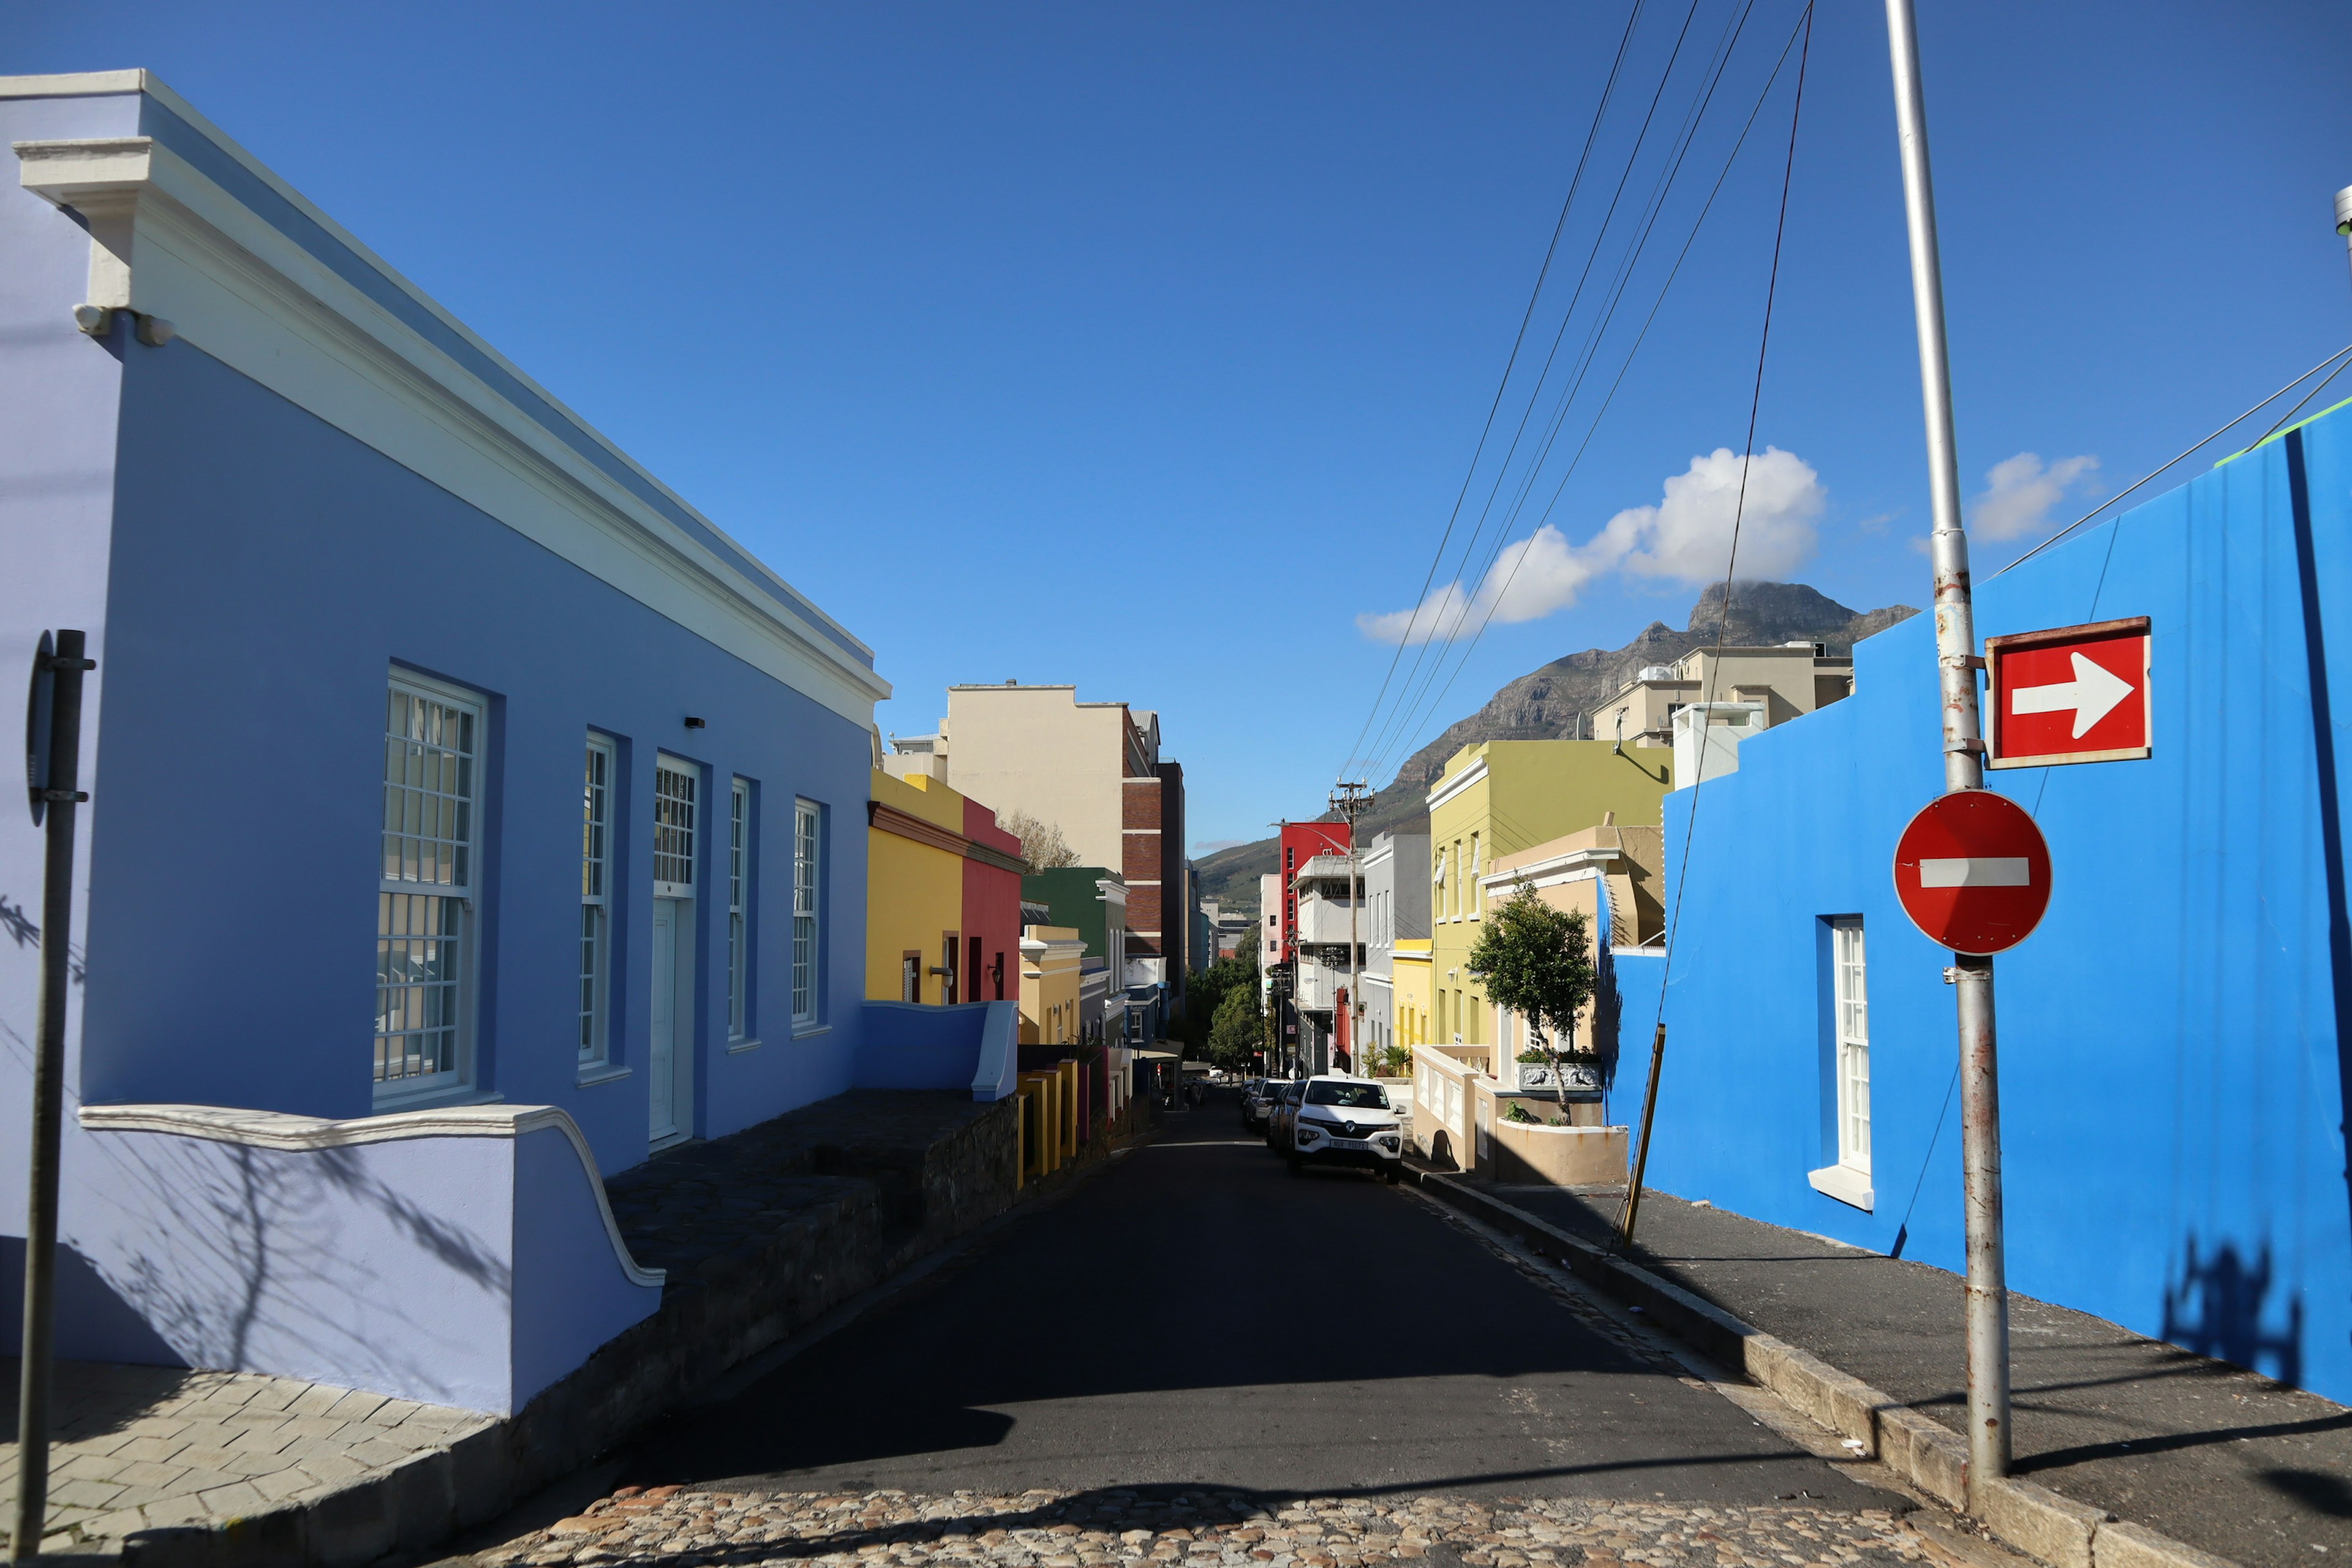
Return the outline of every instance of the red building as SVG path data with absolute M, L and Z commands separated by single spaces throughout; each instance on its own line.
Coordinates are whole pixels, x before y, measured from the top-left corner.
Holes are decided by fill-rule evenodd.
M 1319 853 L 1347 853 L 1350 846 L 1350 829 L 1346 822 L 1285 822 L 1280 826 L 1282 910 L 1280 961 L 1286 965 L 1296 958 L 1297 899 L 1293 885 L 1298 868 Z
M 950 1001 L 1018 1001 L 1022 847 L 1019 839 L 997 826 L 993 811 L 967 796 L 964 801 L 962 905 L 961 922 L 966 949 L 958 992 Z

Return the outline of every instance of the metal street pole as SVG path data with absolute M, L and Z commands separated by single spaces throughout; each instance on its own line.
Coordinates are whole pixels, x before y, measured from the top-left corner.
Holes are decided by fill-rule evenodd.
M 1967 542 L 1961 513 L 1936 221 L 1913 0 L 1885 0 L 1905 194 L 1934 518 L 1931 539 L 1946 793 L 1982 788 L 1983 754 L 1977 676 L 1983 663 L 1976 649 Z M 1946 976 L 1956 987 L 1961 1073 L 1967 1270 L 1966 1292 L 1969 1466 L 1971 1506 L 1979 1506 L 1978 1484 L 2007 1474 L 2011 1455 L 2011 1412 L 1993 969 L 1990 957 L 1960 955 Z
M 54 1320 L 54 1271 L 58 1207 L 64 1063 L 77 804 L 84 799 L 78 780 L 83 672 L 92 668 L 82 630 L 58 631 L 54 647 L 45 634 L 36 653 L 28 708 L 28 784 L 33 818 L 46 832 L 27 1232 L 19 1389 L 17 1493 L 10 1547 L 11 1563 L 28 1563 L 38 1558 L 45 1531 Z
M 1360 849 L 1355 826 L 1363 806 L 1363 786 L 1361 782 L 1339 784 L 1331 800 L 1349 827 L 1350 905 L 1349 983 L 1346 1012 L 1350 1065 L 1358 1077 L 1367 1077 L 1361 1037 L 1364 1010 L 1360 999 L 1360 955 L 1358 922 L 1361 894 Z

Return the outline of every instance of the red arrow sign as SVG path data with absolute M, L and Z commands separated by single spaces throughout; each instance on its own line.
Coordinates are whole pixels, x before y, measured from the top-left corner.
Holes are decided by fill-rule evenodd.
M 2149 676 L 2152 639 L 2147 616 L 1987 638 L 1990 737 L 1989 768 L 2004 768 L 2147 758 L 2153 750 Z
M 2005 795 L 1978 789 L 1942 795 L 1919 811 L 1906 826 L 1896 847 L 1894 871 L 1896 890 L 1906 914 L 1930 940 L 1959 954 L 1990 954 L 2004 952 L 2030 936 L 2046 911 L 2053 880 L 2047 844 L 2031 816 Z

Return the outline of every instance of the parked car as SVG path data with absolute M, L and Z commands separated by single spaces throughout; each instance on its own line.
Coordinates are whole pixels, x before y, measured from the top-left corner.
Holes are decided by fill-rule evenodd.
M 1244 1085 L 1240 1098 L 1240 1115 L 1244 1130 L 1263 1131 L 1265 1127 L 1267 1097 L 1275 1086 L 1266 1079 L 1251 1079 Z
M 1274 1082 L 1265 1103 L 1265 1134 L 1268 1147 L 1278 1152 L 1287 1148 L 1289 1118 L 1295 1113 L 1306 1080 L 1291 1079 Z
M 1401 1179 L 1402 1137 L 1401 1124 L 1382 1086 L 1370 1080 L 1325 1074 L 1303 1081 L 1297 1100 L 1287 1107 L 1286 1135 L 1276 1145 L 1295 1174 L 1309 1164 L 1347 1165 L 1368 1169 L 1392 1184 Z

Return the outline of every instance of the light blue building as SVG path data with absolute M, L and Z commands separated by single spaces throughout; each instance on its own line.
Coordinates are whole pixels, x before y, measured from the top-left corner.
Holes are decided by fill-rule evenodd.
M 635 1266 L 613 1225 L 600 1180 L 675 1140 L 724 1134 L 853 1086 L 923 1079 L 905 1059 L 880 1059 L 861 1001 L 872 705 L 888 693 L 869 649 L 144 72 L 0 79 L 0 134 L 21 180 L 0 198 L 0 688 L 19 692 L 42 627 L 87 628 L 92 657 L 68 1072 L 61 1355 L 270 1371 L 494 1411 L 512 1410 L 658 1303 L 661 1277 Z M 20 815 L 0 849 L 0 1150 L 21 1151 L 34 1025 L 41 837 Z M 16 1152 L 0 1159 L 1 1332 L 16 1335 L 26 1172 Z
M 2344 1142 L 2352 1033 L 2352 952 L 2338 779 L 2352 696 L 2352 408 L 2322 417 L 1976 587 L 1977 633 L 1988 637 L 2143 615 L 2152 618 L 2154 753 L 2148 760 L 1993 772 L 1989 782 L 2034 812 L 2053 850 L 2053 898 L 2040 931 L 1996 963 L 2011 1286 L 2343 1400 L 2352 1399 L 2352 1204 Z M 1953 997 L 1940 980 L 1948 960 L 1900 911 L 1890 868 L 1899 830 L 1942 786 L 1933 626 L 1923 615 L 1858 646 L 1854 697 L 1739 744 L 1737 773 L 1703 785 L 1667 796 L 1664 839 L 1685 902 L 1664 1007 L 1669 1037 L 1650 1183 L 1680 1195 L 1958 1270 L 1964 1268 Z M 1617 954 L 1631 1086 L 1661 994 L 1658 959 Z

